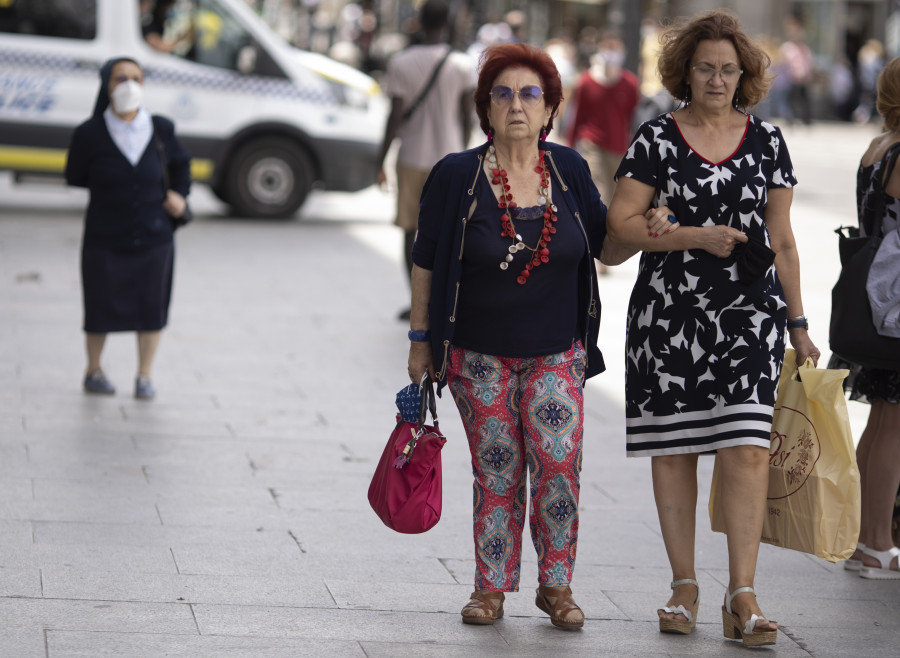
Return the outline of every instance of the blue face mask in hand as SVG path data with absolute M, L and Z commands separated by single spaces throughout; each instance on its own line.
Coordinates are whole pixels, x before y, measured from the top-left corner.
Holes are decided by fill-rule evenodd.
M 403 421 L 414 423 L 418 422 L 421 406 L 421 390 L 419 384 L 415 383 L 411 383 L 399 391 L 396 396 L 396 405 Z

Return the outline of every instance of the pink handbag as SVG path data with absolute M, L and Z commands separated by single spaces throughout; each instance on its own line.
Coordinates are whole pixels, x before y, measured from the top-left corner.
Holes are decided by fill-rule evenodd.
M 368 490 L 368 498 L 370 505 L 386 526 L 400 533 L 415 534 L 429 530 L 440 520 L 442 501 L 441 451 L 446 441 L 439 428 L 432 380 L 426 378 L 421 388 L 421 398 L 418 422 L 405 421 L 401 414 L 397 413 L 397 423 L 387 443 L 374 474 Z M 426 410 L 430 411 L 434 425 L 425 425 Z

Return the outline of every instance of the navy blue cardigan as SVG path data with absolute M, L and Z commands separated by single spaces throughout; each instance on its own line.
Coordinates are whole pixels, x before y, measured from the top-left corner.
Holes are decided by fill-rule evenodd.
M 446 383 L 447 354 L 454 335 L 457 290 L 460 284 L 466 225 L 478 201 L 474 186 L 489 144 L 485 144 L 474 149 L 448 155 L 436 164 L 428 177 L 421 196 L 417 235 L 413 251 L 413 263 L 432 272 L 429 311 L 432 350 L 439 389 Z M 606 370 L 602 355 L 597 345 L 601 310 L 594 258 L 599 258 L 606 232 L 606 209 L 593 182 L 586 162 L 575 150 L 560 145 L 541 142 L 539 148 L 546 150 L 551 171 L 563 195 L 553 200 L 558 204 L 565 203 L 583 231 L 585 252 L 579 267 L 579 325 L 582 329 L 581 340 L 588 353 L 587 378 Z
M 150 142 L 137 165 L 133 167 L 112 140 L 102 115 L 97 115 L 77 127 L 72 137 L 65 170 L 66 180 L 70 185 L 89 188 L 90 198 L 85 219 L 84 244 L 116 248 L 139 248 L 171 242 L 174 236 L 171 221 L 162 206 L 163 196 L 163 182 L 161 162 L 154 138 Z M 173 123 L 164 117 L 153 116 L 154 131 L 163 143 L 170 173 L 171 188 L 186 197 L 190 190 L 190 156 L 175 136 Z

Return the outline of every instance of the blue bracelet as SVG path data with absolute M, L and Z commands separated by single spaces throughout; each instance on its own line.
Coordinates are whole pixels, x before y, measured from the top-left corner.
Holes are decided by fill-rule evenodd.
M 804 315 L 802 316 L 798 316 L 787 320 L 787 329 L 794 329 L 799 328 L 808 329 L 808 318 Z
M 431 335 L 429 330 L 410 330 L 408 333 L 408 337 L 410 341 L 415 342 L 427 342 L 431 340 Z

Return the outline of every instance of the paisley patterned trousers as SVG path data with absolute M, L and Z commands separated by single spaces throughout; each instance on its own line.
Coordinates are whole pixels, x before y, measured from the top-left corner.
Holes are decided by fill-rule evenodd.
M 537 358 L 508 358 L 491 356 L 452 346 L 449 355 L 448 383 L 462 419 L 469 442 L 474 476 L 474 537 L 476 560 L 475 589 L 518 591 L 526 502 L 526 475 L 530 475 L 530 531 L 538 557 L 539 585 L 564 586 L 570 583 L 576 555 L 583 424 L 583 392 L 585 353 L 579 341 L 568 351 Z

